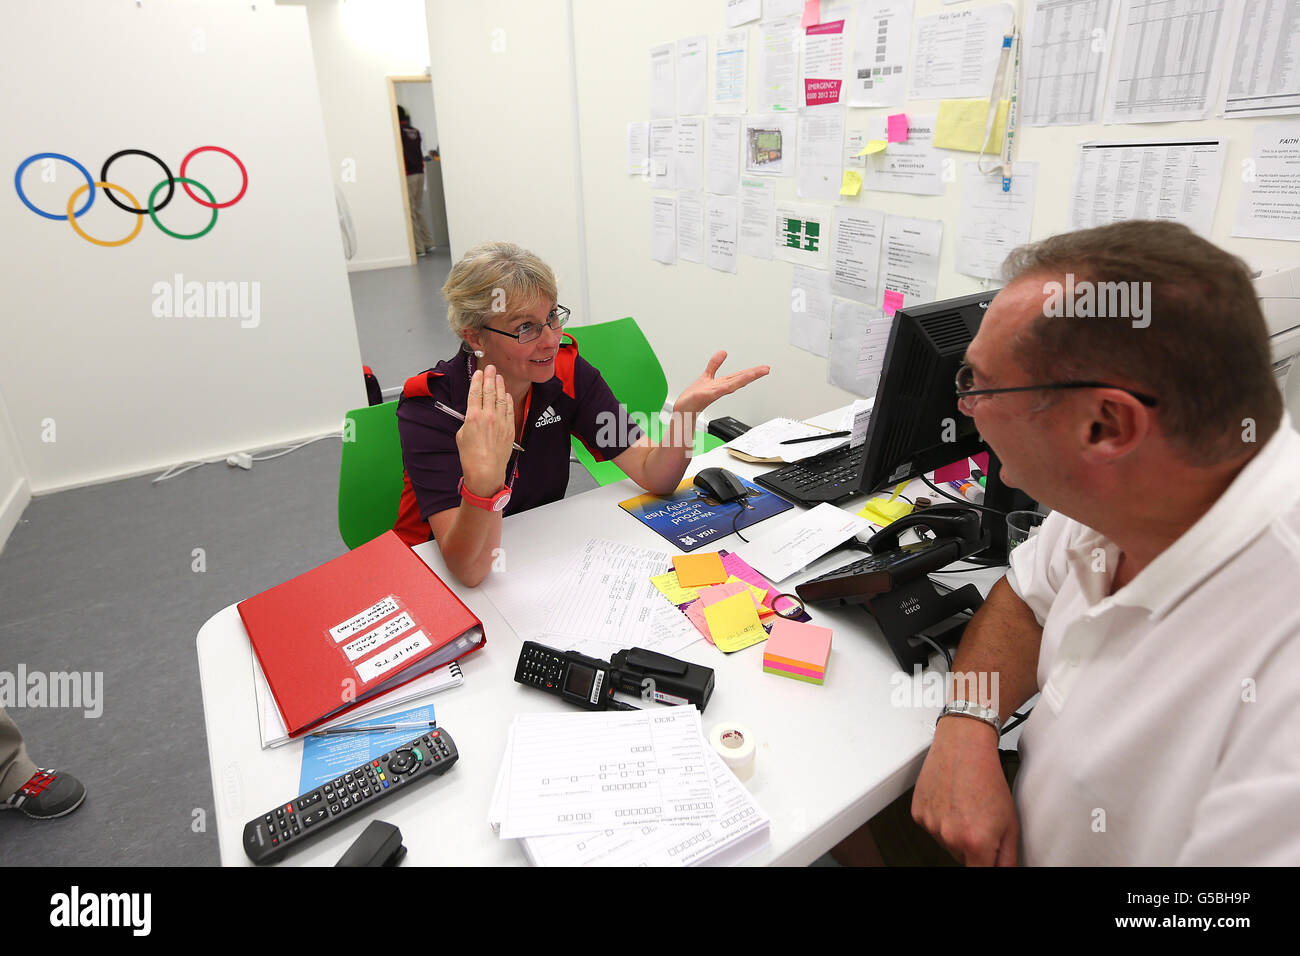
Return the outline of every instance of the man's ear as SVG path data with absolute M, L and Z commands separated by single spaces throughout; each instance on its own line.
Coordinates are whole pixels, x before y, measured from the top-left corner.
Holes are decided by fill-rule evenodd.
M 1106 398 L 1099 403 L 1090 425 L 1088 439 L 1089 453 L 1098 458 L 1112 461 L 1127 455 L 1140 446 L 1149 434 L 1152 424 L 1150 411 L 1136 400 L 1125 395 L 1114 399 Z

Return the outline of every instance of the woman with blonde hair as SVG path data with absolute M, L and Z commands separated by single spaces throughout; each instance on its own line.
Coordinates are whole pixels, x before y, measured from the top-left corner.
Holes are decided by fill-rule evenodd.
M 465 585 L 476 586 L 486 577 L 501 539 L 502 517 L 563 498 L 568 483 L 570 434 L 578 436 L 598 460 L 612 460 L 639 485 L 655 494 L 671 494 L 684 474 L 693 446 L 696 416 L 716 400 L 769 373 L 766 365 L 719 377 L 715 376 L 727 353 L 714 353 L 703 372 L 676 400 L 666 436 L 654 443 L 632 422 L 595 367 L 578 355 L 577 342 L 561 332 L 570 310 L 558 304 L 555 274 L 538 256 L 510 242 L 487 242 L 471 250 L 454 266 L 442 290 L 450 326 L 462 342 L 460 353 L 407 380 L 397 412 L 406 475 L 396 530 L 409 545 L 436 539 L 448 568 Z M 439 403 L 464 415 L 464 423 L 436 407 Z

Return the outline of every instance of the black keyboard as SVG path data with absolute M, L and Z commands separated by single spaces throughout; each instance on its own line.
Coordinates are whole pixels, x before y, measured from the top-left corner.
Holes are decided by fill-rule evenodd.
M 824 502 L 837 503 L 858 494 L 865 443 L 851 450 L 847 445 L 758 476 L 754 481 L 759 485 L 780 495 L 786 499 L 807 505 L 813 505 Z

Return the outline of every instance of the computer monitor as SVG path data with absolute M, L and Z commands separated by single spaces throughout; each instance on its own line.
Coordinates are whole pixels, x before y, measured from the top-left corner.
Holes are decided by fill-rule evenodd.
M 895 313 L 866 437 L 859 491 L 871 494 L 986 450 L 990 452 L 984 507 L 1002 512 L 1033 508 L 1036 504 L 1025 494 L 1000 484 L 1000 463 L 980 437 L 973 421 L 958 410 L 955 389 L 955 375 L 997 289 L 922 305 L 904 307 Z M 991 545 L 980 557 L 987 563 L 1006 563 L 1006 524 L 1003 515 L 983 512 L 983 528 L 989 532 Z

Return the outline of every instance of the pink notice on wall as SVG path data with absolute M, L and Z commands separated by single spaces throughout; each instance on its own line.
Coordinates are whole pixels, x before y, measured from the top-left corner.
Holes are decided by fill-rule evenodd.
M 883 295 L 882 308 L 886 315 L 893 316 L 897 310 L 903 306 L 903 293 L 891 290 L 886 290 Z

